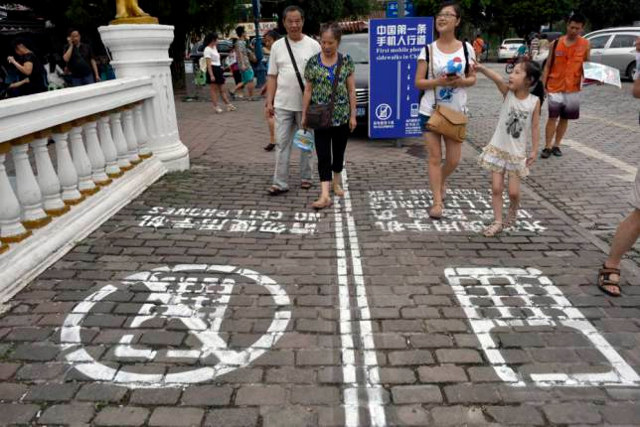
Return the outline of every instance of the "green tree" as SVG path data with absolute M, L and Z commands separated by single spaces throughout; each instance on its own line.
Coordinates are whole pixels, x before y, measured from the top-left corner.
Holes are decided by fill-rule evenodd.
M 604 0 L 580 0 L 579 5 L 579 10 L 587 17 L 589 26 L 594 29 L 600 29 L 608 27 L 623 26 L 631 25 L 635 21 L 640 21 L 640 1 Z

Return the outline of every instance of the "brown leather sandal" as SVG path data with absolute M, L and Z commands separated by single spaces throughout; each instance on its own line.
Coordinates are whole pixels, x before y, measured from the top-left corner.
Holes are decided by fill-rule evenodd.
M 601 291 L 610 296 L 615 297 L 621 297 L 621 289 L 620 285 L 621 273 L 620 269 L 610 268 L 609 269 L 604 263 L 603 266 L 599 271 L 598 276 L 598 286 Z M 618 280 L 612 280 L 611 275 L 616 275 Z M 608 288 L 613 288 L 617 291 L 613 291 Z

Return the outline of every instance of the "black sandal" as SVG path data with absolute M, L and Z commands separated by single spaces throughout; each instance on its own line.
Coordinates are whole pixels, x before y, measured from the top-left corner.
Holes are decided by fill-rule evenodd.
M 276 146 L 276 144 L 270 143 L 264 147 L 262 148 L 266 151 L 269 151 L 267 152 L 273 151 Z
M 610 296 L 615 297 L 621 297 L 621 289 L 620 285 L 621 273 L 620 269 L 610 268 L 603 264 L 603 267 L 599 270 L 598 277 L 598 287 L 601 291 Z M 610 279 L 611 275 L 618 275 L 618 281 L 614 281 Z M 611 291 L 606 287 L 613 287 L 617 289 L 617 293 Z
M 277 196 L 288 192 L 290 190 L 286 189 L 282 189 L 276 186 L 271 186 L 268 190 L 268 194 L 272 196 Z

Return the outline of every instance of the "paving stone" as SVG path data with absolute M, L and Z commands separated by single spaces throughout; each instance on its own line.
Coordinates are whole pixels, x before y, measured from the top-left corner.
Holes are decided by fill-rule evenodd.
M 399 404 L 430 403 L 439 403 L 443 400 L 441 392 L 439 388 L 435 386 L 421 385 L 416 386 L 400 386 L 392 387 L 391 391 L 393 398 L 393 402 Z
M 316 376 L 315 370 L 298 368 L 276 368 L 268 369 L 266 373 L 266 383 L 287 383 L 292 384 L 311 383 L 315 382 Z
M 423 367 L 419 367 L 418 372 L 421 383 L 445 383 L 466 382 L 468 379 L 464 369 L 460 367 L 452 365 L 443 365 L 445 366 Z
M 11 378 L 17 371 L 20 367 L 22 365 L 15 363 L 0 363 L 0 379 L 1 381 L 5 381 Z
M 99 383 L 91 383 L 83 386 L 78 392 L 76 396 L 76 400 L 85 401 L 100 402 L 117 403 L 123 400 L 127 393 L 127 388 L 119 386 Z
M 415 375 L 413 371 L 409 369 L 397 368 L 379 368 L 380 380 L 381 384 L 407 384 L 414 383 L 416 379 Z
M 475 350 L 467 349 L 437 349 L 436 352 L 436 357 L 441 364 L 452 363 L 468 364 L 475 363 L 482 363 L 482 358 L 479 352 Z
M 310 405 L 339 404 L 340 402 L 340 389 L 336 387 L 318 386 L 294 386 L 291 392 L 291 403 L 296 404 Z
M 50 384 L 35 385 L 30 388 L 24 399 L 26 401 L 59 402 L 68 401 L 72 399 L 79 387 L 79 385 L 73 384 L 66 384 L 48 383 Z
M 314 426 L 318 425 L 318 415 L 310 407 L 288 406 L 286 407 L 270 407 L 262 412 L 263 420 L 264 420 L 263 425 L 266 427 L 272 426 L 273 427 L 288 426 L 295 427 L 299 426 L 301 427 Z
M 203 409 L 193 408 L 161 407 L 154 409 L 154 410 L 149 421 L 149 426 L 199 426 L 201 423 L 205 413 Z
M 323 349 L 321 350 L 301 350 L 297 352 L 296 359 L 296 364 L 300 366 L 330 365 L 338 365 L 340 362 L 340 357 L 338 352 L 334 350 L 327 350 Z
M 598 411 L 596 406 L 587 404 L 561 403 L 555 404 L 548 404 L 543 407 L 543 410 L 547 418 L 551 423 L 564 424 L 599 424 L 602 419 Z
M 15 350 L 11 354 L 11 360 L 37 361 L 49 361 L 54 360 L 60 351 L 59 347 L 52 344 L 22 344 L 17 346 Z
M 222 409 L 216 409 L 209 411 L 203 425 L 209 427 L 250 427 L 257 426 L 259 413 L 256 408 L 226 408 Z
M 490 416 L 497 422 L 503 425 L 544 425 L 546 424 L 540 412 L 534 407 L 526 405 L 516 407 L 512 406 L 494 406 L 486 408 L 486 413 Z
M 16 401 L 20 399 L 25 393 L 27 389 L 27 385 L 12 383 L 2 382 L 0 385 L 0 400 L 5 401 Z
M 87 404 L 78 404 L 72 404 L 54 405 L 46 409 L 38 419 L 38 424 L 75 424 L 88 423 L 93 417 L 95 412 L 93 405 Z
M 285 389 L 279 386 L 268 386 L 256 385 L 254 386 L 242 386 L 237 392 L 235 399 L 236 405 L 279 405 L 284 404 L 286 397 Z
M 424 426 L 429 425 L 429 412 L 420 406 L 414 405 L 409 405 L 407 406 L 395 406 L 390 408 L 390 413 L 388 416 L 390 425 Z
M 636 402 L 631 404 L 619 405 L 609 405 L 601 409 L 601 412 L 606 422 L 615 425 L 640 425 L 640 407 Z
M 424 350 L 412 350 L 410 351 L 396 351 L 388 353 L 388 357 L 390 365 L 421 365 L 432 364 L 434 363 L 434 359 L 430 351 Z
M 222 406 L 229 405 L 233 391 L 232 387 L 222 386 L 202 385 L 204 386 L 192 386 L 187 388 L 183 393 L 181 401 L 184 406 Z
M 29 424 L 30 422 L 35 416 L 39 410 L 38 405 L 26 404 L 20 404 L 0 403 L 0 419 L 2 423 L 7 425 L 20 424 Z
M 149 415 L 149 410 L 144 408 L 126 406 L 124 407 L 109 407 L 102 409 L 93 422 L 96 426 L 130 426 L 135 427 L 144 425 Z
M 162 388 L 160 389 L 139 389 L 133 391 L 130 398 L 130 402 L 139 405 L 150 405 L 155 406 L 176 404 L 180 398 L 182 392 L 180 389 L 172 388 Z
M 465 384 L 459 385 L 452 385 L 444 387 L 444 392 L 449 403 L 498 403 L 501 399 L 496 386 L 491 385 Z
M 487 421 L 480 407 L 452 406 L 448 407 L 437 407 L 431 410 L 431 416 L 433 420 L 433 425 L 441 426 L 450 425 L 470 425 L 487 424 Z
M 32 363 L 23 365 L 16 374 L 16 379 L 23 380 L 49 380 L 61 377 L 69 368 L 69 366 L 61 363 L 48 362 L 46 363 Z

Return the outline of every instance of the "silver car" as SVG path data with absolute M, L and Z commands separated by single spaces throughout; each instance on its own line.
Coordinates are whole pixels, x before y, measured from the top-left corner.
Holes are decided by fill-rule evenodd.
M 636 65 L 636 58 L 635 41 L 640 35 L 640 27 L 622 27 L 601 30 L 592 32 L 584 37 L 589 40 L 591 49 L 590 53 L 591 61 L 613 67 L 619 70 L 623 78 L 633 79 Z

